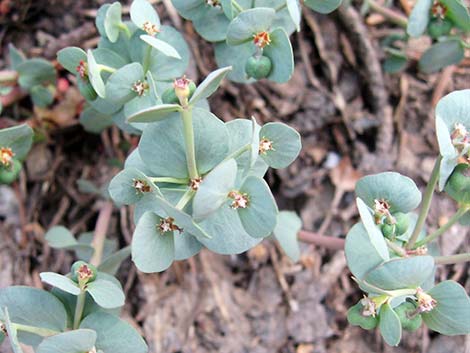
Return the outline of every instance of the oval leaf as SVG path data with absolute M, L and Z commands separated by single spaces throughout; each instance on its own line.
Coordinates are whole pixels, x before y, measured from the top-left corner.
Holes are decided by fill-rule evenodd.
M 65 276 L 56 273 L 50 272 L 44 272 L 39 274 L 42 281 L 52 286 L 60 289 L 66 292 L 74 295 L 78 295 L 81 293 L 80 289 L 76 283 L 69 278 Z
M 465 51 L 461 43 L 460 39 L 449 39 L 444 41 L 436 43 L 423 54 L 419 61 L 419 67 L 423 72 L 428 73 L 432 73 L 438 71 L 443 68 L 451 65 L 459 63 L 464 59 Z
M 139 111 L 128 118 L 127 121 L 133 123 L 150 123 L 158 121 L 171 117 L 177 119 L 179 118 L 179 114 L 173 114 L 182 111 L 181 106 L 176 104 L 161 104 L 156 106 L 155 106 Z
M 86 290 L 91 296 L 98 305 L 106 309 L 111 309 L 120 307 L 125 304 L 125 296 L 121 288 L 114 283 L 110 281 L 103 279 L 98 276 L 96 280 L 87 284 Z
M 387 302 L 381 306 L 380 310 L 379 321 L 379 326 L 381 334 L 387 344 L 391 346 L 396 346 L 400 343 L 402 334 L 402 329 L 400 320 L 398 316 L 390 306 Z
M 77 74 L 77 67 L 81 61 L 87 62 L 87 55 L 85 51 L 80 48 L 76 47 L 68 47 L 61 50 L 57 53 L 57 58 L 60 64 L 68 71 L 73 74 Z
M 294 212 L 290 211 L 280 211 L 277 218 L 277 223 L 275 228 L 273 232 L 275 237 L 286 254 L 293 262 L 299 261 L 300 257 L 300 249 L 298 240 L 297 236 L 302 226 L 302 222 L 298 215 Z
M 232 45 L 237 45 L 252 40 L 254 34 L 268 30 L 273 22 L 276 12 L 274 9 L 265 7 L 260 7 L 241 12 L 238 16 L 233 19 L 227 30 L 227 44 Z
M 169 57 L 179 59 L 181 59 L 181 57 L 177 50 L 172 46 L 164 41 L 149 35 L 141 35 L 140 38 L 145 42 L 151 46 L 158 51 Z
M 80 353 L 92 351 L 96 341 L 97 335 L 93 330 L 87 329 L 80 329 L 78 330 L 71 331 L 45 338 L 43 342 L 37 347 L 36 353 Z
M 137 96 L 137 92 L 133 90 L 133 85 L 139 81 L 144 82 L 144 71 L 142 65 L 138 63 L 132 63 L 122 67 L 110 76 L 106 84 L 106 98 L 115 103 L 122 104 L 129 101 L 133 98 Z
M 190 104 L 195 104 L 195 103 L 212 95 L 217 89 L 220 85 L 221 82 L 227 74 L 228 72 L 232 70 L 232 67 L 225 67 L 214 71 L 208 75 L 204 81 L 198 86 L 196 90 L 193 94 L 190 100 Z
M 431 7 L 433 2 L 432 0 L 418 0 L 413 8 L 408 21 L 407 30 L 408 35 L 412 37 L 418 37 L 424 34 L 427 28 L 430 18 Z
M 103 80 L 101 76 L 101 71 L 95 59 L 91 50 L 88 50 L 87 54 L 88 72 L 89 78 L 92 85 L 97 94 L 102 98 L 106 97 L 105 96 L 105 85 Z
M 142 29 L 145 23 L 148 22 L 151 24 L 156 25 L 160 28 L 160 19 L 158 14 L 150 3 L 146 0 L 134 0 L 131 5 L 130 12 L 130 16 L 132 21 L 138 28 Z

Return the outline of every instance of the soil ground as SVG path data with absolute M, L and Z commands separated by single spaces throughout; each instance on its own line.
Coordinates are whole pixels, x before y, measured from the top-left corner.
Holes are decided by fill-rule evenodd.
M 302 135 L 303 147 L 300 158 L 286 170 L 269 172 L 267 177 L 281 208 L 295 210 L 301 214 L 306 229 L 334 237 L 343 237 L 357 218 L 353 190 L 355 181 L 362 175 L 393 169 L 411 177 L 423 188 L 429 177 L 437 151 L 433 122 L 433 104 L 444 94 L 455 89 L 470 88 L 470 66 L 467 62 L 434 75 L 425 75 L 417 72 L 416 59 L 429 43 L 421 40 L 410 46 L 411 62 L 405 71 L 397 75 L 383 74 L 380 63 L 384 56 L 379 44 L 382 38 L 398 30 L 376 15 L 360 16 L 356 8 L 342 9 L 329 16 L 317 15 L 305 8 L 301 32 L 293 35 L 296 63 L 295 74 L 289 84 L 277 85 L 264 82 L 248 86 L 226 82 L 210 101 L 213 112 L 224 120 L 255 115 L 259 121 L 284 121 L 295 127 Z M 344 317 L 348 308 L 362 296 L 349 276 L 343 252 L 302 244 L 302 259 L 298 264 L 291 263 L 273 241 L 267 240 L 248 253 L 237 256 L 220 256 L 205 251 L 191 260 L 175 264 L 163 274 L 142 275 L 128 260 L 118 273 L 129 298 L 122 315 L 140 330 L 150 345 L 150 353 L 193 353 L 212 352 L 235 353 L 336 353 L 403 352 L 456 353 L 470 352 L 470 337 L 442 337 L 421 329 L 415 334 L 405 334 L 401 348 L 388 348 L 377 334 L 350 327 Z M 70 89 L 53 108 L 45 110 L 33 109 L 26 99 L 6 110 L 0 119 L 0 127 L 9 125 L 13 119 L 27 119 L 45 132 L 45 141 L 35 146 L 28 160 L 26 170 L 15 188 L 0 187 L 0 288 L 17 283 L 41 287 L 38 273 L 45 270 L 67 272 L 73 259 L 70 254 L 49 249 L 44 242 L 44 232 L 53 225 L 63 224 L 77 233 L 93 229 L 101 203 L 98 197 L 83 192 L 75 181 L 79 179 L 87 180 L 98 186 L 104 185 L 118 170 L 125 157 L 125 149 L 136 145 L 137 139 L 111 128 L 99 135 L 87 134 L 78 124 L 77 115 L 80 99 L 78 92 Z M 93 47 L 97 39 L 93 26 L 95 10 L 103 1 L 81 0 L 0 0 L 0 67 L 4 67 L 7 44 L 11 42 L 31 56 L 43 56 L 53 60 L 57 50 L 69 45 Z M 211 45 L 200 39 L 190 23 L 179 18 L 168 0 L 164 0 L 156 5 L 163 19 L 183 32 L 191 47 L 193 58 L 188 75 L 197 80 L 216 68 Z M 123 245 L 129 243 L 133 228 L 130 208 L 114 210 L 109 233 Z M 468 230 L 456 225 L 442 242 L 442 253 L 447 254 L 469 250 Z M 428 226 L 434 228 L 454 212 L 455 205 L 441 194 L 436 196 Z M 469 266 L 459 266 L 439 268 L 438 277 L 459 280 L 470 292 Z M 3 344 L 0 353 L 11 351 Z M 404 11 L 397 2 L 395 11 Z

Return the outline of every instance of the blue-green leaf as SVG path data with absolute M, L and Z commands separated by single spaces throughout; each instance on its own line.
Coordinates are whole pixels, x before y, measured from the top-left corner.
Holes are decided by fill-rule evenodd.
M 388 303 L 386 303 L 381 306 L 380 310 L 379 319 L 379 326 L 381 334 L 387 344 L 391 346 L 396 346 L 400 343 L 402 334 L 402 329 L 400 320 L 398 316 Z
M 134 123 L 150 123 L 160 121 L 167 118 L 177 119 L 181 118 L 179 112 L 183 111 L 181 106 L 177 104 L 160 104 L 155 106 L 141 110 L 127 118 L 127 121 Z
M 298 215 L 294 212 L 290 211 L 280 211 L 277 218 L 277 223 L 273 233 L 275 237 L 286 254 L 292 261 L 297 262 L 300 258 L 300 249 L 297 236 L 302 226 L 302 222 Z
M 161 195 L 161 194 L 157 186 L 144 174 L 138 170 L 133 168 L 126 168 L 116 175 L 110 182 L 108 190 L 111 197 L 115 203 L 127 205 L 134 204 L 140 200 L 145 194 L 154 193 Z
M 88 72 L 89 78 L 92 85 L 97 94 L 102 98 L 104 98 L 106 93 L 105 90 L 105 84 L 101 76 L 101 70 L 98 65 L 91 50 L 88 50 L 87 54 Z
M 88 329 L 80 329 L 62 333 L 49 337 L 45 338 L 43 342 L 37 347 L 36 353 L 79 353 L 88 352 L 92 350 L 95 344 L 97 336 L 95 331 Z
M 143 29 L 144 24 L 147 22 L 160 28 L 160 19 L 158 14 L 150 3 L 146 0 L 134 0 L 131 5 L 130 12 L 130 16 L 132 21 L 139 29 Z
M 260 7 L 241 12 L 238 16 L 233 19 L 227 30 L 227 44 L 232 45 L 238 45 L 248 41 L 252 40 L 254 34 L 266 31 L 270 28 L 276 14 L 275 10 L 271 8 L 266 8 Z
M 440 42 L 439 42 L 430 47 L 422 56 L 419 61 L 419 69 L 426 73 L 432 73 L 438 71 L 443 68 L 451 65 L 460 63 L 464 57 L 465 51 L 460 39 L 451 38 Z
M 153 48 L 167 56 L 172 58 L 181 59 L 181 57 L 177 50 L 172 46 L 166 42 L 164 41 L 149 35 L 141 35 L 140 38 L 149 45 L 153 47 Z
M 106 13 L 104 19 L 104 27 L 106 34 L 108 38 L 112 43 L 116 42 L 119 36 L 120 30 L 120 26 L 122 23 L 122 7 L 119 2 L 115 2 L 107 8 Z
M 232 67 L 225 67 L 214 71 L 208 75 L 204 81 L 198 86 L 196 90 L 193 94 L 190 100 L 190 104 L 194 104 L 199 101 L 207 98 L 211 96 L 217 89 L 220 85 L 221 81 L 224 79 L 228 72 L 232 70 Z
M 111 75 L 106 84 L 106 98 L 118 104 L 122 104 L 137 96 L 138 93 L 133 89 L 133 85 L 139 81 L 144 83 L 144 71 L 142 65 L 139 63 L 132 63 L 122 67 Z
M 327 14 L 330 13 L 335 10 L 341 5 L 342 1 L 343 0 L 305 0 L 305 5 L 315 11 L 323 14 Z
M 426 31 L 430 18 L 430 13 L 432 4 L 432 0 L 418 0 L 414 6 L 409 18 L 407 28 L 407 33 L 412 37 L 418 37 L 422 35 Z
M 41 272 L 40 275 L 41 280 L 46 283 L 52 286 L 60 289 L 68 293 L 75 295 L 79 295 L 81 291 L 77 284 L 69 278 L 65 276 L 56 273 L 50 272 Z
M 68 47 L 61 50 L 57 53 L 57 58 L 60 64 L 67 70 L 72 74 L 76 74 L 77 68 L 81 61 L 87 62 L 87 55 L 85 51 L 80 48 L 76 47 Z
M 122 288 L 111 281 L 104 279 L 99 275 L 98 275 L 97 279 L 87 284 L 86 290 L 92 297 L 97 304 L 102 307 L 106 309 L 118 308 L 124 305 L 125 301 L 125 296 L 122 290 Z
M 34 132 L 27 124 L 19 125 L 4 129 L 0 129 L 0 148 L 10 148 L 14 154 L 14 158 L 21 161 L 25 159 L 32 145 Z

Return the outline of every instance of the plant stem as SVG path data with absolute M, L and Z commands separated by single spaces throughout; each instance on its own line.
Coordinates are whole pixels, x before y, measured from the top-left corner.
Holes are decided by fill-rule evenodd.
M 85 304 L 86 298 L 86 293 L 83 289 L 80 294 L 77 296 L 77 300 L 76 304 L 74 317 L 73 328 L 74 330 L 79 328 L 81 321 Z
M 344 250 L 345 240 L 340 238 L 338 238 L 331 236 L 327 236 L 308 231 L 302 230 L 298 234 L 298 240 L 305 243 L 309 243 L 325 248 L 332 250 Z
M 101 262 L 103 254 L 105 239 L 106 241 L 106 235 L 108 228 L 111 216 L 113 209 L 113 205 L 111 201 L 107 201 L 100 210 L 98 218 L 95 229 L 94 238 L 92 244 L 95 251 L 90 261 L 91 264 L 98 267 Z
M 248 144 L 235 151 L 224 159 L 224 161 L 231 159 L 235 159 L 237 158 L 246 152 L 251 150 L 251 144 Z
M 147 46 L 144 57 L 143 66 L 144 74 L 146 74 L 149 70 L 151 62 L 152 46 L 148 45 Z
M 393 23 L 406 29 L 408 22 L 407 18 L 400 14 L 390 9 L 379 4 L 373 0 L 367 0 L 367 2 L 372 10 L 373 10 L 383 16 L 388 20 Z
M 434 257 L 435 263 L 439 265 L 454 264 L 462 263 L 466 262 L 470 262 L 470 253 L 463 253 L 465 254 L 461 254 L 446 256 L 438 256 Z
M 442 158 L 440 155 L 436 160 L 433 168 L 431 176 L 426 188 L 423 199 L 421 209 L 419 214 L 418 219 L 412 234 L 406 247 L 408 250 L 413 248 L 422 230 L 430 208 L 433 196 L 434 190 L 437 184 L 439 176 L 440 166 Z
M 388 248 L 395 252 L 395 253 L 401 257 L 406 257 L 407 255 L 406 250 L 392 242 L 385 238 Z
M 183 194 L 183 195 L 176 205 L 175 208 L 182 210 L 193 197 L 195 195 L 195 191 L 190 188 Z
M 121 22 L 119 25 L 119 28 L 125 32 L 129 39 L 132 35 L 129 29 L 126 24 Z
M 185 178 L 181 178 L 163 177 L 153 177 L 155 178 L 150 177 L 149 179 L 153 182 L 156 183 L 167 183 L 180 184 L 184 185 L 188 184 L 189 180 Z
M 278 12 L 282 10 L 287 7 L 287 1 L 284 2 L 284 3 L 280 5 L 276 8 L 275 9 L 276 12 Z
M 231 2 L 234 8 L 240 13 L 244 11 L 243 7 L 235 0 L 231 0 L 233 1 Z
M 61 332 L 45 328 L 37 327 L 33 326 L 14 323 L 12 323 L 11 326 L 18 331 L 21 331 L 31 333 L 38 335 L 42 337 L 47 337 L 55 335 Z
M 186 156 L 188 171 L 189 175 L 191 179 L 195 179 L 199 177 L 196 162 L 195 147 L 194 136 L 193 121 L 192 112 L 192 108 L 188 106 L 189 107 L 183 107 L 181 114 L 183 120 L 184 134 L 185 144 Z
M 116 69 L 113 68 L 106 65 L 98 64 L 99 69 L 106 72 L 112 73 L 116 72 Z
M 11 70 L 2 70 L 4 71 L 0 71 L 0 83 L 3 84 L 15 84 L 18 78 L 18 74 L 17 71 Z
M 453 226 L 464 214 L 468 212 L 469 208 L 467 207 L 462 207 L 464 208 L 459 208 L 459 210 L 450 218 L 448 222 L 438 229 L 420 241 L 416 243 L 416 246 L 419 247 L 431 242 L 443 234 Z

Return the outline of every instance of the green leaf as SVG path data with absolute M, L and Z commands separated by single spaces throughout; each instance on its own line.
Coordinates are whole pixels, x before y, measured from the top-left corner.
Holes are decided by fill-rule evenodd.
M 12 321 L 18 324 L 40 327 L 57 331 L 64 331 L 67 323 L 67 314 L 63 304 L 53 295 L 45 291 L 34 288 L 22 286 L 13 286 L 0 289 L 0 308 L 7 307 Z
M 428 312 L 422 313 L 423 320 L 430 329 L 445 335 L 465 335 L 470 333 L 470 300 L 464 288 L 459 284 L 453 281 L 443 281 L 426 293 L 437 301 L 437 305 L 432 311 Z
M 238 209 L 239 216 L 245 230 L 250 236 L 257 238 L 262 238 L 270 235 L 273 231 L 277 222 L 278 209 L 276 203 L 269 187 L 263 179 L 253 176 L 248 176 L 244 182 L 240 190 L 241 193 L 248 195 L 248 207 Z
M 54 67 L 50 62 L 43 59 L 36 58 L 27 60 L 17 66 L 16 70 L 18 73 L 18 82 L 21 87 L 27 89 L 34 87 L 32 86 L 47 84 L 54 84 L 56 80 L 56 71 Z
M 105 23 L 106 14 L 111 4 L 103 4 L 98 10 L 96 15 L 95 24 L 101 37 L 107 38 L 106 31 L 104 23 Z
M 470 15 L 468 6 L 463 1 L 459 0 L 442 0 L 439 2 L 446 6 L 447 9 L 446 18 L 450 19 L 455 25 L 461 29 L 466 32 L 470 32 Z
M 238 16 L 233 19 L 227 30 L 227 45 L 238 45 L 253 39 L 253 35 L 268 30 L 272 23 L 276 14 L 275 10 L 271 8 L 266 8 L 260 7 L 241 12 Z
M 152 175 L 152 173 L 145 163 L 142 160 L 140 156 L 139 149 L 135 148 L 129 155 L 126 160 L 124 165 L 124 169 L 127 169 L 134 168 L 138 170 L 146 175 Z
M 380 250 L 375 247 L 371 241 L 366 229 L 362 223 L 358 223 L 351 228 L 346 237 L 345 250 L 346 257 L 349 269 L 354 276 L 361 280 L 367 275 L 367 273 L 389 259 L 389 256 L 383 256 L 383 245 L 379 246 Z M 383 242 L 386 248 L 385 240 Z
M 111 181 L 108 188 L 109 194 L 116 204 L 129 205 L 137 203 L 145 194 L 152 193 L 161 194 L 157 186 L 144 174 L 138 170 L 133 168 L 126 168 L 117 174 Z M 141 183 L 146 184 L 142 189 L 138 189 L 134 186 L 136 181 L 140 181 Z M 145 186 L 150 189 L 146 191 Z
M 48 87 L 40 86 L 42 85 L 38 85 L 31 88 L 30 92 L 29 92 L 34 105 L 42 108 L 46 107 L 51 104 L 54 100 L 54 96 L 50 89 Z
M 390 306 L 387 302 L 381 306 L 380 310 L 379 319 L 379 326 L 381 334 L 387 344 L 391 346 L 396 346 L 400 343 L 402 334 L 402 329 L 400 320 L 398 316 Z
M 455 129 L 455 124 L 460 123 L 464 125 L 468 129 L 470 129 L 470 89 L 453 92 L 442 98 L 438 103 L 435 110 L 436 118 L 436 131 L 440 153 L 443 158 L 441 162 L 440 170 L 439 189 L 443 189 L 448 178 L 451 174 L 458 163 L 458 153 L 451 141 L 451 132 Z
M 122 7 L 119 2 L 115 2 L 108 7 L 104 19 L 104 27 L 106 34 L 108 38 L 112 43 L 116 42 L 119 36 L 120 30 L 120 26 L 122 23 Z
M 80 48 L 76 47 L 68 47 L 61 50 L 57 53 L 57 59 L 62 66 L 68 71 L 73 74 L 77 74 L 77 68 L 81 61 L 87 62 L 87 55 L 85 51 Z
M 115 316 L 102 312 L 98 312 L 88 315 L 82 322 L 79 328 L 86 329 L 92 329 L 97 333 L 96 348 L 107 353 L 111 352 L 114 353 L 148 353 L 148 348 L 145 342 L 135 329 L 129 324 Z
M 301 15 L 301 5 L 299 0 L 286 0 L 287 2 L 287 7 L 292 20 L 296 27 L 297 31 L 300 31 Z
M 46 283 L 52 286 L 60 289 L 68 293 L 75 295 L 79 295 L 81 291 L 77 284 L 69 278 L 65 276 L 56 273 L 50 272 L 41 272 L 40 275 L 41 280 Z
M 412 179 L 395 172 L 385 172 L 363 177 L 357 182 L 355 190 L 357 197 L 361 198 L 369 207 L 373 209 L 376 200 L 385 200 L 389 205 L 391 214 L 398 212 L 407 213 L 417 208 L 421 201 L 421 193 Z
M 24 54 L 19 50 L 11 43 L 8 46 L 10 65 L 11 69 L 13 70 L 17 70 L 18 65 L 19 65 L 25 61 L 26 61 L 26 58 Z
M 182 110 L 181 106 L 177 104 L 160 104 L 155 106 L 141 110 L 134 114 L 130 116 L 127 120 L 128 122 L 137 123 L 151 123 L 163 120 L 170 117 L 173 119 L 180 119 L 180 114 L 179 114 Z
M 160 28 L 160 19 L 157 13 L 152 5 L 146 0 L 134 0 L 131 5 L 130 12 L 130 16 L 133 23 L 140 29 L 142 29 L 145 23 L 148 22 Z
M 285 83 L 291 79 L 294 69 L 294 60 L 292 47 L 287 34 L 283 28 L 276 28 L 271 34 L 271 43 L 263 49 L 263 54 L 272 60 L 272 69 L 268 77 L 268 79 L 278 83 Z
M 460 63 L 464 57 L 465 51 L 460 40 L 451 38 L 437 43 L 430 47 L 422 56 L 419 61 L 419 66 L 420 70 L 426 73 L 432 73 L 438 71 L 443 68 L 451 65 Z
M 372 270 L 365 276 L 365 281 L 384 290 L 392 290 L 406 288 L 416 288 L 421 286 L 434 272 L 434 260 L 432 256 L 414 256 L 416 257 L 402 258 L 394 258 Z
M 282 211 L 278 213 L 277 222 L 276 226 L 273 232 L 275 237 L 286 254 L 293 262 L 299 261 L 300 257 L 300 249 L 297 237 L 300 230 L 302 226 L 302 222 L 298 215 L 294 212 L 290 211 Z
M 261 159 L 258 156 L 260 126 L 253 120 L 251 121 L 247 119 L 235 119 L 226 123 L 230 138 L 230 149 L 228 153 L 230 155 L 238 151 L 245 146 L 251 145 L 251 149 L 236 157 L 236 160 L 239 168 L 239 173 L 242 174 L 248 172 L 254 165 L 257 159 Z
M 418 0 L 414 6 L 409 18 L 407 28 L 407 34 L 413 37 L 418 37 L 424 34 L 428 26 L 430 18 L 430 14 L 433 1 L 431 0 Z
M 234 46 L 229 45 L 225 42 L 215 43 L 215 55 L 217 63 L 219 67 L 232 66 L 232 71 L 228 73 L 227 77 L 234 82 L 245 83 L 251 83 L 256 81 L 253 79 L 249 79 L 245 71 L 245 67 L 247 60 L 255 54 L 256 50 L 256 46 L 251 41 L 240 45 Z
M 204 219 L 208 217 L 219 209 L 227 200 L 228 194 L 234 187 L 237 174 L 237 164 L 234 159 L 229 159 L 216 166 L 209 174 L 205 176 L 193 200 L 193 216 L 196 221 Z
M 126 246 L 126 247 L 111 255 L 104 259 L 98 267 L 98 271 L 107 273 L 111 275 L 115 275 L 124 260 L 125 261 L 131 254 L 131 246 Z
M 277 169 L 284 168 L 291 164 L 297 157 L 301 149 L 301 141 L 299 133 L 297 131 L 283 123 L 266 123 L 259 132 L 260 140 L 267 139 L 272 143 L 272 149 L 260 154 L 261 158 L 270 166 Z
M 210 6 L 211 7 L 205 9 L 203 16 L 197 17 L 193 20 L 193 24 L 195 29 L 201 37 L 210 42 L 215 42 L 224 41 L 226 38 L 227 29 L 230 23 L 229 19 L 226 16 L 221 8 L 214 7 Z
M 199 239 L 201 243 L 210 250 L 217 253 L 226 255 L 231 254 L 239 254 L 246 251 L 259 243 L 263 238 L 253 238 L 245 231 L 237 212 L 237 211 L 227 206 L 228 207 L 222 207 L 215 213 L 205 220 L 200 223 L 201 227 L 213 238 L 203 238 Z
M 332 12 L 338 8 L 341 4 L 343 0 L 305 0 L 305 5 L 315 11 L 323 14 L 327 14 Z
M 403 51 L 392 48 L 385 48 L 386 53 L 388 54 L 384 62 L 383 61 L 383 66 L 384 70 L 388 73 L 397 73 L 403 70 L 406 66 L 408 61 L 406 55 Z
M 160 272 L 166 270 L 173 262 L 175 254 L 174 236 L 172 232 L 161 234 L 157 228 L 163 218 L 151 212 L 146 212 L 139 220 L 133 235 L 132 244 L 132 259 L 140 271 L 147 273 Z
M 159 39 L 152 36 L 146 35 L 141 35 L 140 38 L 149 45 L 166 56 L 170 57 L 171 58 L 182 59 L 180 55 L 176 49 L 165 41 Z
M 90 245 L 84 244 L 79 244 L 78 242 L 72 234 L 68 229 L 62 226 L 54 226 L 45 234 L 45 238 L 49 246 L 53 248 L 59 249 L 76 250 L 93 251 L 93 249 Z
M 144 71 L 142 65 L 139 63 L 133 63 L 126 65 L 115 72 L 110 76 L 106 84 L 106 98 L 116 103 L 121 104 L 126 103 L 138 95 L 133 89 L 133 85 L 138 81 L 144 82 Z
M 14 158 L 21 161 L 25 159 L 32 145 L 34 132 L 27 124 L 23 124 L 12 127 L 0 130 L 0 147 L 10 148 L 14 154 Z
M 89 262 L 94 252 L 94 248 L 92 244 L 94 237 L 94 232 L 83 232 L 78 237 L 78 243 L 85 246 L 74 248 L 74 249 L 79 259 L 84 261 Z M 118 245 L 116 239 L 106 239 L 104 243 L 103 256 L 105 258 L 112 254 L 112 253 L 116 251 Z
M 37 347 L 36 353 L 82 353 L 91 351 L 95 344 L 97 335 L 93 330 L 85 329 L 76 330 L 62 333 L 60 334 L 45 338 L 43 342 Z
M 101 76 L 101 70 L 95 59 L 91 50 L 88 50 L 87 54 L 88 72 L 89 78 L 92 85 L 97 94 L 102 98 L 104 98 L 106 93 L 105 90 L 105 84 Z
M 87 284 L 86 290 L 92 297 L 97 304 L 102 307 L 108 309 L 117 308 L 123 306 L 125 303 L 125 296 L 121 288 L 114 283 L 108 280 L 100 278 L 100 275 L 96 280 Z
M 95 59 L 97 63 L 101 63 L 113 68 L 118 69 L 126 65 L 127 64 L 127 60 L 119 54 L 112 50 L 105 48 L 97 48 L 92 51 Z
M 199 85 L 193 94 L 190 100 L 190 104 L 194 104 L 199 101 L 205 99 L 209 97 L 217 90 L 220 85 L 222 80 L 224 79 L 228 72 L 232 70 L 232 67 L 225 67 L 214 71 L 208 75 L 204 81 Z
M 139 145 L 139 149 L 140 155 L 143 161 L 152 172 L 152 176 L 162 176 L 178 178 L 187 178 L 188 174 L 185 150 L 185 142 L 183 134 L 183 126 L 182 119 L 166 119 L 151 124 L 144 130 Z M 198 170 L 200 174 L 204 174 L 211 170 L 224 159 L 227 154 L 229 137 L 224 123 L 213 114 L 205 110 L 198 108 L 193 108 L 193 126 L 194 130 L 196 158 Z M 155 153 L 155 151 L 165 151 L 165 153 Z
M 18 334 L 17 330 L 12 324 L 9 314 L 8 307 L 3 307 L 5 308 L 0 307 L 0 317 L 4 322 L 7 333 L 13 353 L 23 353 L 20 343 L 18 339 Z
M 89 108 L 84 109 L 80 115 L 80 123 L 87 132 L 96 133 L 96 134 L 101 132 L 108 127 L 112 125 L 112 120 L 110 115 L 104 114 L 96 110 L 91 107 L 87 107 Z

